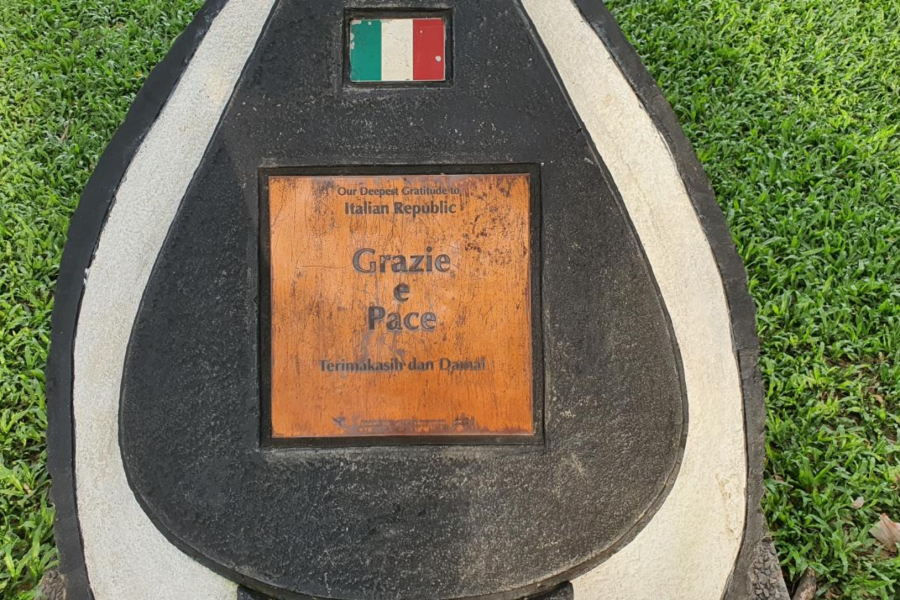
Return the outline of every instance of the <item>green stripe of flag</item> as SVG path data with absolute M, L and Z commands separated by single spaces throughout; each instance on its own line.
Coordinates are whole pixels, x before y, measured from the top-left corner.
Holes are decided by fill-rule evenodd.
M 356 21 L 351 24 L 351 81 L 380 81 L 382 77 L 382 21 L 374 19 Z

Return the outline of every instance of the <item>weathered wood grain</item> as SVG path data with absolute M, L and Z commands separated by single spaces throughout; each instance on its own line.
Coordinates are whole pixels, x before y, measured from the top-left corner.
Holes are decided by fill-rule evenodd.
M 325 438 L 359 436 L 533 435 L 531 297 L 529 211 L 530 178 L 528 174 L 345 176 L 272 176 L 269 180 L 269 215 L 271 270 L 271 411 L 273 438 Z M 422 214 L 426 207 L 438 214 Z

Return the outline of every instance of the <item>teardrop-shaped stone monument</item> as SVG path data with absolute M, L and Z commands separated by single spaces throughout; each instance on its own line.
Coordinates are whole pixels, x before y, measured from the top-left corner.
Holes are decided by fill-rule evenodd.
M 761 513 L 763 409 L 753 311 L 743 268 L 704 174 L 666 102 L 600 0 L 229 0 L 211 0 L 152 75 L 99 165 L 73 218 L 59 282 L 50 367 L 51 459 L 63 568 L 72 598 L 147 600 L 324 599 L 336 600 L 747 599 L 775 590 Z

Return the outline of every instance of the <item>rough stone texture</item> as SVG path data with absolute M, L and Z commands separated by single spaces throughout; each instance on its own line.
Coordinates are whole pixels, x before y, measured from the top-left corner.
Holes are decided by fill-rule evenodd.
M 271 600 L 270 598 L 257 592 L 248 589 L 243 587 L 238 588 L 237 600 Z
M 570 583 L 566 583 L 548 593 L 528 597 L 526 600 L 574 600 L 573 588 Z M 237 600 L 273 600 L 266 596 L 243 587 L 238 590 Z
M 813 600 L 817 590 L 817 579 L 813 570 L 809 569 L 802 577 L 797 585 L 791 600 Z
M 752 588 L 752 600 L 790 600 L 774 545 L 770 537 L 765 537 L 757 546 L 752 563 L 750 577 Z
M 535 596 L 527 600 L 574 600 L 574 594 L 572 584 L 567 583 L 546 594 Z
M 39 586 L 39 594 L 38 598 L 41 600 L 67 600 L 66 585 L 66 577 L 60 573 L 58 569 L 52 569 L 44 574 Z

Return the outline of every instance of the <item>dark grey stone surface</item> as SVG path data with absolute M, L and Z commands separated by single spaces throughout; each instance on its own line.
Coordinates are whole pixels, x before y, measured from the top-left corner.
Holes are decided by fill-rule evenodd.
M 571 583 L 565 583 L 548 593 L 529 596 L 526 600 L 574 600 L 574 593 Z M 272 600 L 272 599 L 241 586 L 238 591 L 237 600 Z
M 752 594 L 751 599 L 756 600 L 790 600 L 774 545 L 770 537 L 765 537 L 759 543 L 754 554 L 750 575 Z
M 40 582 L 37 596 L 38 600 L 67 600 L 67 595 L 66 589 L 67 585 L 67 578 L 57 569 L 51 569 L 45 573 Z
M 237 600 L 271 600 L 271 599 L 257 592 L 252 591 L 242 586 L 238 589 Z
M 818 587 L 818 583 L 816 575 L 812 569 L 808 569 L 796 584 L 791 597 L 791 600 L 814 600 Z
M 565 583 L 547 594 L 535 596 L 528 600 L 574 600 L 574 593 L 572 585 L 569 583 Z

